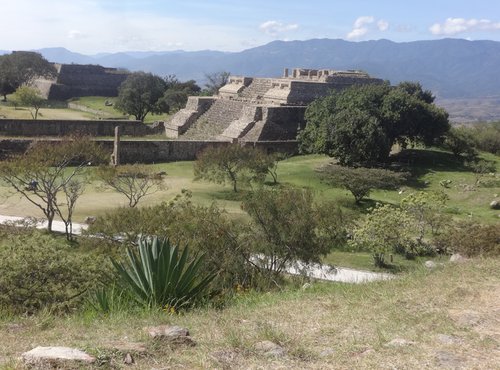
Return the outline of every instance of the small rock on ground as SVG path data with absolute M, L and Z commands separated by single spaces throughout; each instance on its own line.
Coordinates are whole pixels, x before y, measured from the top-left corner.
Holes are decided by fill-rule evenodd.
M 454 253 L 450 258 L 450 262 L 463 262 L 467 260 L 467 259 L 458 253 Z
M 428 260 L 429 261 L 425 261 L 424 266 L 425 264 L 425 267 L 429 269 L 433 269 L 437 267 L 437 265 L 434 261 Z
M 163 340 L 173 344 L 184 344 L 192 346 L 196 344 L 194 340 L 190 337 L 189 330 L 178 326 L 174 326 L 162 325 L 163 326 L 151 327 L 147 328 L 147 331 L 152 338 Z
M 59 366 L 59 364 L 68 362 L 93 363 L 95 362 L 95 358 L 80 350 L 67 347 L 37 347 L 27 352 L 26 352 L 21 355 L 22 360 L 27 364 L 34 364 L 46 362 L 49 362 L 54 365 Z
M 409 346 L 417 344 L 415 343 L 417 342 L 407 340 L 403 338 L 396 338 L 387 343 L 386 344 L 385 346 L 396 347 Z
M 277 344 L 273 342 L 267 340 L 256 343 L 254 346 L 254 349 L 259 352 L 263 353 L 265 356 L 270 357 L 280 357 L 285 355 L 285 351 L 284 348 Z

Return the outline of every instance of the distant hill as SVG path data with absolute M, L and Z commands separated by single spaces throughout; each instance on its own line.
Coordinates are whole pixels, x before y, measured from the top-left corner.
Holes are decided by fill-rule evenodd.
M 496 97 L 500 96 L 500 80 L 499 76 L 500 56 L 500 42 L 490 41 L 470 41 L 459 39 L 448 39 L 399 43 L 385 40 L 353 42 L 337 39 L 314 39 L 305 41 L 275 41 L 265 45 L 238 52 L 201 51 L 191 52 L 178 51 L 105 53 L 94 55 L 85 55 L 69 51 L 63 48 L 51 48 L 38 50 L 50 61 L 62 63 L 95 64 L 111 67 L 122 67 L 132 71 L 143 70 L 162 75 L 174 74 L 182 80 L 195 79 L 202 84 L 205 74 L 224 70 L 236 74 L 252 76 L 280 76 L 284 67 L 351 69 L 361 69 L 376 77 L 387 79 L 394 83 L 404 80 L 420 81 L 425 88 L 430 89 L 440 98 L 465 98 Z

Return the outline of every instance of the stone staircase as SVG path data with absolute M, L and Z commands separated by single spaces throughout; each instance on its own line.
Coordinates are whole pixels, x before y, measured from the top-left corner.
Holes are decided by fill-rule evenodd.
M 239 119 L 245 106 L 244 102 L 228 100 L 226 99 L 217 99 L 206 112 L 199 117 L 196 121 L 186 132 L 182 137 L 183 139 L 190 140 L 214 140 L 226 130 L 232 122 Z
M 225 140 L 229 139 L 233 141 L 238 139 L 243 136 L 254 126 L 256 122 L 262 119 L 262 108 L 254 105 L 249 105 L 244 107 L 244 108 L 239 119 L 230 123 L 230 124 L 218 138 L 221 140 Z
M 255 78 L 252 83 L 239 94 L 239 97 L 246 100 L 255 101 L 259 101 L 272 86 L 272 83 L 270 79 Z

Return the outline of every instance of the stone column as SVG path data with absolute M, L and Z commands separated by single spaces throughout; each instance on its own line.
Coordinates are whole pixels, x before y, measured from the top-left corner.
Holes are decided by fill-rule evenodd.
M 114 166 L 118 166 L 120 163 L 120 126 L 116 126 L 115 129 L 114 143 L 111 164 Z
M 284 72 L 283 76 L 284 78 L 288 78 L 289 74 L 289 70 L 288 68 L 284 68 Z

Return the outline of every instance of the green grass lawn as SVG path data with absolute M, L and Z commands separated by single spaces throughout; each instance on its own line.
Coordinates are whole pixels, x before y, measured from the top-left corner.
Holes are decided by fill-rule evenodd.
M 105 106 L 105 100 L 113 102 L 117 99 L 112 97 L 108 98 L 104 97 L 89 96 L 71 99 L 70 101 L 98 112 L 97 114 L 76 109 L 69 109 L 66 102 L 48 102 L 47 106 L 40 109 L 38 119 L 43 120 L 57 119 L 66 120 L 84 120 L 107 119 L 134 119 L 134 117 L 125 115 L 117 110 L 112 106 Z M 11 97 L 9 94 L 7 102 L 0 102 L 0 118 L 21 119 L 32 119 L 29 109 L 26 107 L 14 107 L 9 100 Z M 144 122 L 149 123 L 167 120 L 169 116 L 168 114 L 148 114 Z
M 114 104 L 116 100 L 116 97 L 108 97 L 88 96 L 86 97 L 75 98 L 70 101 L 86 107 L 90 109 L 102 112 L 102 117 L 113 118 L 121 118 L 125 117 L 129 119 L 134 119 L 134 117 L 125 115 L 114 108 L 114 106 L 106 106 L 105 102 L 108 101 Z M 145 117 L 144 123 L 151 123 L 157 121 L 164 121 L 168 119 L 169 115 L 167 114 L 154 114 L 150 113 Z

